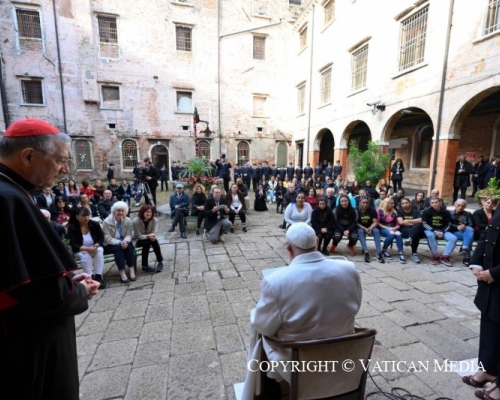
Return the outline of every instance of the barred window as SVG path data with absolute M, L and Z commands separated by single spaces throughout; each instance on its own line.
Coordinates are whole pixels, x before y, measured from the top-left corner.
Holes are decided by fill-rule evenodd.
M 24 78 L 21 82 L 22 88 L 22 100 L 24 104 L 44 104 L 44 98 L 43 93 L 42 80 L 33 79 L 29 80 L 24 80 Z
M 102 93 L 102 100 L 101 107 L 110 108 L 121 108 L 120 97 L 120 88 L 117 86 L 110 86 L 104 85 L 101 87 Z
M 192 50 L 192 28 L 181 26 L 176 26 L 176 49 L 179 51 L 184 51 L 191 52 Z
M 301 0 L 289 0 L 289 4 L 292 5 L 299 5 L 299 7 L 302 3 Z
M 265 58 L 265 42 L 266 38 L 261 36 L 253 36 L 253 58 L 256 59 L 264 60 Z
M 500 0 L 489 0 L 488 8 L 487 13 L 487 18 L 486 22 L 485 35 L 489 34 L 496 31 L 500 29 Z
M 85 140 L 76 140 L 74 143 L 74 149 L 76 169 L 79 170 L 87 170 L 92 169 L 92 162 L 91 145 L 89 141 Z
M 368 44 L 367 44 L 355 50 L 352 54 L 351 61 L 351 66 L 352 80 L 351 89 L 354 91 L 366 87 L 367 77 L 367 70 L 368 48 Z
M 176 93 L 177 101 L 177 105 L 176 112 L 181 113 L 190 113 L 194 112 L 193 107 L 192 92 L 187 92 L 177 91 Z
M 97 16 L 99 32 L 99 39 L 101 43 L 107 43 L 116 44 L 118 43 L 117 28 L 117 19 L 112 17 Z
M 263 96 L 254 96 L 253 99 L 253 115 L 256 116 L 262 116 L 262 117 L 267 115 L 267 97 Z
M 324 8 L 324 23 L 325 25 L 332 21 L 334 17 L 335 7 L 335 0 L 330 0 L 326 2 L 325 2 L 323 6 Z
M 322 72 L 321 73 L 321 103 L 322 105 L 330 102 L 331 96 L 331 68 L 328 68 L 328 69 Z
M 298 88 L 298 114 L 304 114 L 305 112 L 305 84 L 299 87 Z
M 243 165 L 247 162 L 249 161 L 249 152 L 250 150 L 248 142 L 242 141 L 240 141 L 237 146 L 237 161 L 238 165 Z
M 204 140 L 200 140 L 198 143 L 198 157 L 207 159 L 208 161 L 211 157 L 210 152 L 210 144 L 208 141 Z
M 307 26 L 306 26 L 299 32 L 300 48 L 301 49 L 303 49 L 307 44 Z
M 18 32 L 20 38 L 37 39 L 42 39 L 42 35 L 40 19 L 40 13 L 37 11 L 26 10 L 16 9 L 16 16 L 17 20 Z
M 135 141 L 129 139 L 123 141 L 122 146 L 123 169 L 132 169 L 136 166 L 138 162 L 137 151 L 137 145 Z
M 425 7 L 405 20 L 401 22 L 400 39 L 399 67 L 399 71 L 401 71 L 423 62 L 424 58 L 426 36 L 428 13 L 429 8 Z

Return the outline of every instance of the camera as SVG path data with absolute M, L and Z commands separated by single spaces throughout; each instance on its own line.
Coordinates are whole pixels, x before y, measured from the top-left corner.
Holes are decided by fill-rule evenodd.
M 218 208 L 219 210 L 223 210 L 225 207 L 225 205 L 219 205 Z

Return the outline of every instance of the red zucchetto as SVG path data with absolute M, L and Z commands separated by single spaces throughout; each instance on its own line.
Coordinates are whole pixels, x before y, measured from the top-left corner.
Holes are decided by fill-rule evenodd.
M 10 125 L 6 131 L 3 137 L 21 137 L 38 136 L 52 134 L 57 134 L 61 132 L 56 128 L 50 124 L 44 121 L 36 119 L 25 119 L 14 122 Z

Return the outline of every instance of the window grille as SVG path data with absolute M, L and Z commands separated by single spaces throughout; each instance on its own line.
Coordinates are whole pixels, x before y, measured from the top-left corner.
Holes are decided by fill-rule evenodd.
M 304 114 L 305 110 L 305 85 L 303 85 L 298 88 L 298 114 Z
M 426 36 L 428 13 L 428 6 L 401 22 L 400 40 L 399 71 L 401 71 L 423 62 L 424 58 Z
M 210 151 L 210 144 L 208 141 L 204 140 L 200 140 L 198 143 L 198 155 L 200 158 L 204 158 L 203 157 L 208 160 L 211 158 Z
M 302 3 L 301 0 L 289 0 L 289 4 L 294 5 L 299 5 L 299 7 Z
M 42 84 L 42 80 L 22 80 L 22 89 L 23 103 L 28 104 L 44 104 Z
M 328 68 L 328 69 L 322 72 L 321 75 L 321 104 L 325 104 L 329 102 L 331 97 L 331 68 Z
M 307 44 L 307 27 L 305 27 L 300 31 L 299 35 L 300 43 L 300 49 L 304 48 Z
M 330 0 L 325 3 L 323 7 L 324 7 L 324 24 L 328 24 L 329 22 L 333 20 L 334 16 L 335 8 L 335 2 L 334 0 Z
M 98 16 L 99 39 L 101 43 L 107 43 L 116 44 L 118 43 L 117 28 L 117 22 L 116 18 L 108 17 Z
M 237 146 L 237 155 L 238 159 L 237 161 L 238 165 L 243 165 L 247 162 L 249 161 L 249 146 L 248 142 L 240 141 Z
M 40 15 L 38 11 L 33 11 L 16 9 L 16 13 L 18 29 L 18 33 L 20 38 L 37 39 L 42 39 L 42 34 L 40 20 Z
M 366 87 L 367 75 L 367 70 L 368 48 L 368 44 L 363 46 L 352 53 L 351 63 L 352 83 L 351 87 L 353 91 Z
M 137 144 L 132 140 L 125 140 L 122 144 L 122 148 L 123 168 L 126 169 L 130 169 L 134 168 L 137 164 L 138 160 L 137 155 Z
M 500 29 L 500 9 L 499 11 L 500 4 L 500 0 L 489 0 L 488 8 L 487 13 L 487 20 L 486 24 L 485 35 L 489 34 L 496 31 Z
M 266 37 L 254 36 L 253 39 L 253 58 L 256 59 L 264 60 L 265 58 L 265 43 Z
M 86 140 L 76 140 L 75 142 L 74 149 L 76 169 L 78 170 L 85 169 L 92 169 L 92 158 L 91 151 L 90 142 Z
M 191 28 L 179 26 L 176 26 L 176 49 L 179 51 L 188 51 L 188 52 L 192 51 L 192 37 L 191 39 L 192 30 Z

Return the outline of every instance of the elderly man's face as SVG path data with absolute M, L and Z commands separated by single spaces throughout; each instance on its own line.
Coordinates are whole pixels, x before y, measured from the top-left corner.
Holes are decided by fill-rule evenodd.
M 108 190 L 105 190 L 104 193 L 104 198 L 107 200 L 111 200 L 112 196 L 112 192 Z
M 465 209 L 467 204 L 465 203 L 467 202 L 460 201 L 455 204 L 455 211 L 458 213 L 462 213 Z
M 214 200 L 219 201 L 221 197 L 221 190 L 217 188 L 218 189 L 214 189 L 213 194 Z
M 36 187 L 34 188 L 42 189 L 47 186 L 53 186 L 55 182 L 59 177 L 61 175 L 69 173 L 70 149 L 68 144 L 56 143 L 52 151 L 49 153 L 42 150 L 37 150 L 33 149 L 29 162 L 26 173 L 30 182 Z
M 431 197 L 434 198 L 438 198 L 439 196 L 439 191 L 437 190 L 432 190 L 431 193 Z

